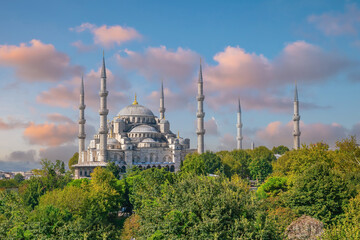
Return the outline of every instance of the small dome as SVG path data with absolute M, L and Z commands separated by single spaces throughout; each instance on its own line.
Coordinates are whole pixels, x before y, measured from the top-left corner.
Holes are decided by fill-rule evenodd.
M 146 138 L 141 142 L 146 143 L 151 143 L 156 142 L 154 139 L 150 138 Z
M 118 116 L 141 116 L 154 117 L 154 115 L 151 110 L 141 105 L 137 104 L 132 104 L 122 109 L 118 114 Z
M 116 139 L 112 138 L 108 138 L 107 140 L 107 144 L 110 145 L 114 145 L 118 144 L 118 141 Z
M 129 132 L 132 133 L 158 133 L 157 129 L 154 128 L 154 127 L 147 125 L 140 125 L 135 127 Z

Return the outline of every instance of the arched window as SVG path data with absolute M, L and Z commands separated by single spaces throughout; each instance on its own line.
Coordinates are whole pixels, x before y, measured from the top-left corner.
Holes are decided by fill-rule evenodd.
M 170 172 L 174 172 L 175 170 L 174 165 L 171 165 L 170 170 Z
M 82 172 L 81 169 L 79 175 L 82 176 Z
M 169 171 L 169 167 L 168 164 L 165 168 L 166 171 Z
M 87 171 L 84 171 L 84 176 L 87 176 Z

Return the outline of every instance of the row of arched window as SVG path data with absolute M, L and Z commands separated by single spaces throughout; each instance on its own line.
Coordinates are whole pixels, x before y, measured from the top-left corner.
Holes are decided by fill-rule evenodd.
M 93 171 L 91 169 L 89 170 L 80 170 L 79 172 L 79 176 L 82 177 L 90 177 L 90 175 Z
M 125 118 L 126 123 L 128 121 L 132 123 L 155 123 L 155 119 L 154 118 L 146 117 L 128 117 L 130 118 Z
M 158 137 L 157 135 L 159 134 L 155 133 L 128 133 L 128 137 L 133 138 L 156 138 Z
M 149 157 L 147 156 L 144 157 L 144 162 L 159 162 L 159 160 L 158 156 L 157 156 L 153 153 L 151 153 Z M 168 155 L 167 155 L 163 157 L 162 162 L 171 162 L 171 157 Z M 133 162 L 136 163 L 140 163 L 141 161 L 139 156 L 134 156 L 133 158 Z

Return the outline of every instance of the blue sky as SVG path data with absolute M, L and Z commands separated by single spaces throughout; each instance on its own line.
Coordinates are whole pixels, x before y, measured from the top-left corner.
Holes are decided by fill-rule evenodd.
M 0 170 L 30 169 L 37 166 L 40 158 L 68 160 L 77 149 L 78 90 L 81 72 L 85 77 L 87 133 L 89 139 L 98 129 L 98 104 L 99 70 L 103 49 L 109 73 L 109 117 L 113 117 L 124 107 L 131 104 L 134 94 L 138 94 L 139 103 L 148 107 L 158 116 L 158 96 L 161 79 L 164 79 L 166 115 L 170 122 L 172 131 L 191 139 L 191 146 L 196 149 L 195 121 L 196 101 L 195 97 L 199 58 L 203 59 L 205 94 L 206 127 L 205 148 L 214 151 L 235 148 L 236 101 L 239 96 L 242 102 L 243 116 L 244 147 L 248 148 L 253 140 L 257 146 L 264 145 L 270 148 L 281 144 L 292 147 L 292 101 L 295 80 L 299 89 L 301 124 L 301 143 L 308 144 L 323 140 L 331 146 L 338 140 L 351 135 L 360 134 L 359 112 L 357 108 L 359 100 L 360 6 L 354 1 L 275 1 L 148 1 L 60 1 L 56 2 L 40 1 L 7 1 L 0 9 L 0 87 L 2 93 L 0 97 Z

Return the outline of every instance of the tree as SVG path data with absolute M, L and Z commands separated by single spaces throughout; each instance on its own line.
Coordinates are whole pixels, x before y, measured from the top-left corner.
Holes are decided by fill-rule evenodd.
M 272 149 L 272 152 L 275 154 L 283 155 L 284 153 L 289 151 L 289 148 L 283 145 L 281 145 L 277 147 L 274 146 Z
M 336 142 L 336 147 L 337 147 L 335 159 L 335 168 L 347 174 L 350 172 L 356 173 L 360 173 L 360 149 L 357 144 L 355 136 L 350 136 L 352 137 L 348 138 Z
M 236 174 L 237 175 L 241 176 L 243 178 L 248 178 L 250 175 L 248 166 L 251 159 L 250 160 L 250 155 L 244 150 L 234 150 L 230 152 L 224 151 L 223 151 L 216 153 L 221 159 L 221 161 L 224 166 L 224 171 L 226 175 L 226 176 L 230 177 Z
M 68 165 L 70 170 L 73 171 L 74 169 L 72 166 L 78 163 L 78 161 L 79 155 L 77 151 L 69 160 Z
M 273 163 L 273 168 L 274 174 L 280 175 L 289 176 L 290 180 L 298 175 L 300 175 L 311 167 L 320 162 L 327 163 L 330 167 L 334 167 L 334 156 L 332 151 L 329 151 L 329 146 L 322 143 L 314 144 L 307 146 L 305 145 L 300 149 L 296 151 L 289 151 L 279 158 Z
M 18 183 L 20 183 L 25 180 L 24 176 L 21 174 L 19 173 L 14 176 L 14 180 Z
M 21 199 L 17 193 L 13 191 L 0 191 L 0 239 L 25 239 L 24 235 L 28 234 L 24 226 L 27 220 L 30 213 L 27 207 L 23 205 Z
M 41 196 L 47 192 L 58 188 L 62 188 L 66 186 L 68 182 L 70 182 L 71 178 L 69 173 L 64 174 L 63 172 L 65 171 L 63 162 L 58 160 L 54 163 L 46 159 L 42 159 L 41 163 L 42 165 L 42 169 L 38 171 L 39 176 L 33 177 L 31 179 L 24 181 L 19 189 L 19 191 L 25 203 L 33 208 L 38 204 L 39 198 Z
M 263 157 L 257 157 L 253 159 L 252 160 L 249 165 L 249 170 L 251 178 L 251 179 L 255 180 L 264 181 L 272 172 L 272 166 L 270 161 L 269 163 L 269 160 Z
M 235 175 L 231 180 L 220 176 L 215 178 L 206 176 L 197 176 L 193 173 L 183 174 L 175 176 L 174 182 L 165 182 L 159 186 L 159 191 L 150 198 L 143 198 L 141 205 L 135 205 L 135 212 L 140 218 L 140 227 L 136 238 L 143 239 L 232 239 L 241 237 L 244 239 L 274 239 L 274 234 L 266 217 L 257 216 L 255 200 L 249 188 L 242 179 Z M 145 196 L 146 192 L 153 189 L 134 188 L 134 194 Z
M 334 223 L 334 221 L 344 213 L 343 207 L 356 192 L 354 188 L 342 176 L 338 171 L 332 169 L 330 164 L 319 162 L 309 168 L 296 178 L 291 189 L 285 194 L 285 204 L 293 209 L 299 215 L 303 215 L 303 214 L 311 216 L 320 220 L 326 224 Z
M 140 226 L 140 218 L 137 214 L 133 214 L 125 220 L 121 235 L 121 239 L 125 240 L 129 240 L 136 239 Z
M 263 198 L 270 197 L 274 197 L 278 196 L 282 193 L 287 191 L 288 189 L 287 182 L 287 178 L 285 177 L 278 177 L 274 176 L 267 179 L 257 190 L 257 195 Z
M 195 153 L 186 155 L 185 159 L 181 168 L 182 173 L 183 172 L 190 173 L 195 173 L 199 175 L 201 175 L 214 174 L 218 172 L 223 171 L 223 165 L 222 165 L 220 157 L 213 153 L 209 151 L 206 152 L 202 154 Z
M 114 176 L 118 179 L 119 179 L 121 170 L 119 165 L 118 165 L 113 162 L 108 162 L 107 166 L 106 167 L 107 170 L 113 173 Z
M 339 221 L 326 230 L 321 239 L 328 240 L 334 240 L 351 239 L 355 240 L 356 239 L 360 239 L 360 227 L 359 229 L 360 221 L 360 193 L 354 198 L 352 198 L 347 206 L 345 206 L 345 211 L 344 218 Z

